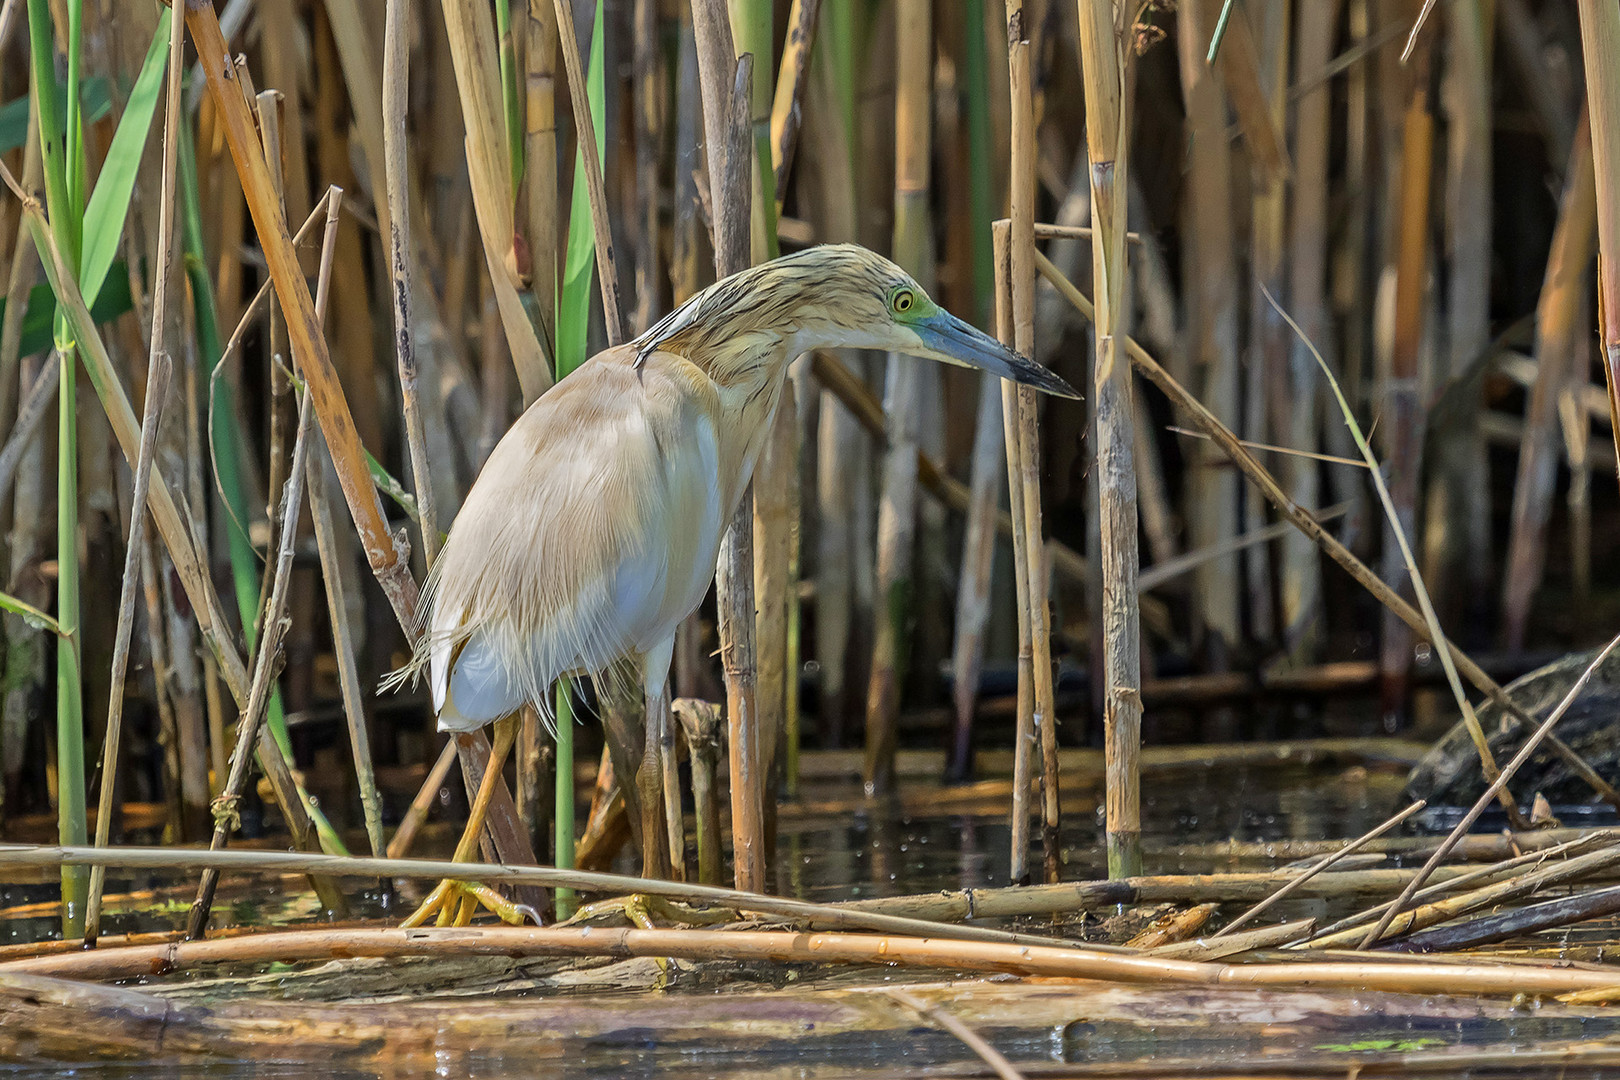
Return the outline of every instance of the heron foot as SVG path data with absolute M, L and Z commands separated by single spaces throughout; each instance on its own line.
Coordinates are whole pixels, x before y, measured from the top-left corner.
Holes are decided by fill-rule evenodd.
M 529 919 L 540 926 L 540 915 L 529 906 L 510 901 L 495 890 L 480 883 L 445 878 L 402 925 L 402 929 L 427 925 L 432 918 L 437 926 L 468 926 L 481 905 L 507 924 L 521 926 Z
M 570 919 L 558 925 L 579 925 L 607 921 L 616 917 L 627 921 L 637 929 L 655 930 L 654 915 L 665 921 L 687 925 L 708 925 L 735 920 L 737 913 L 721 908 L 697 908 L 657 896 L 631 894 L 626 896 L 596 902 L 582 906 Z M 659 985 L 654 989 L 662 989 L 673 970 L 669 958 L 657 957 L 656 962 L 660 972 Z
M 670 923 L 687 926 L 706 926 L 738 920 L 738 914 L 730 909 L 715 907 L 697 907 L 658 896 L 643 894 L 632 894 L 581 906 L 572 917 L 559 925 L 604 922 L 616 916 L 641 929 L 655 929 L 654 918 Z

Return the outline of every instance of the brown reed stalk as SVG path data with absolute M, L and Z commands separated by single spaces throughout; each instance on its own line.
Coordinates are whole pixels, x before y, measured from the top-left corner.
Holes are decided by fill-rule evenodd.
M 358 783 L 364 823 L 370 851 L 380 857 L 384 850 L 381 801 L 375 777 L 365 704 L 351 620 L 352 586 L 347 578 L 353 567 L 348 546 L 342 542 L 334 521 L 333 494 L 327 484 L 332 467 L 324 439 L 317 430 L 312 436 L 311 452 L 315 458 L 307 472 L 308 497 L 320 561 L 339 687 Z M 299 509 L 295 504 L 287 511 L 296 515 Z M 432 485 L 421 484 L 418 493 Z
M 778 72 L 770 120 L 776 199 L 780 207 L 792 165 L 803 117 L 803 103 L 811 71 L 810 61 L 821 0 L 792 0 L 787 17 L 782 61 Z
M 723 538 L 716 581 L 721 659 L 727 695 L 735 881 L 740 889 L 762 890 L 769 853 L 765 849 L 763 785 L 758 754 L 757 672 L 754 647 L 753 491 L 751 486 L 743 496 Z M 749 151 L 749 97 L 753 79 L 753 56 L 736 57 L 724 0 L 695 0 L 692 7 L 706 139 L 716 273 L 723 278 L 749 265 L 752 156 Z
M 242 182 L 276 290 L 286 313 L 294 360 L 310 385 L 312 398 L 369 564 L 402 626 L 410 633 L 415 629 L 417 586 L 383 516 L 355 424 L 314 315 L 314 304 L 298 264 L 248 112 L 235 86 L 239 81 L 212 7 L 188 7 L 186 21 L 206 73 L 211 99 L 215 104 Z
M 788 664 L 787 647 L 789 595 L 796 585 L 790 574 L 792 537 L 795 530 L 791 491 L 796 485 L 794 446 L 799 439 L 797 399 L 791 379 L 784 387 L 777 414 L 789 416 L 791 423 L 774 423 L 758 463 L 760 475 L 781 478 L 781 482 L 760 485 L 755 504 L 754 537 L 758 640 L 759 748 L 761 769 L 774 792 L 774 778 L 779 774 L 787 723 L 788 682 L 796 674 Z M 766 797 L 767 833 L 774 823 L 774 798 Z M 772 636 L 765 631 L 773 626 L 778 631 Z
M 526 405 L 553 384 L 546 353 L 521 304 L 514 246 L 515 228 L 511 149 L 506 128 L 506 110 L 500 80 L 499 51 L 491 10 L 468 0 L 443 0 L 443 9 L 466 135 L 466 159 L 475 213 L 487 265 Z
M 1428 304 L 1428 235 L 1434 123 L 1429 101 L 1430 49 L 1422 43 L 1410 69 L 1410 91 L 1403 120 L 1395 245 L 1395 286 L 1393 344 L 1389 372 L 1382 394 L 1382 459 L 1390 464 L 1389 486 L 1400 529 L 1408 536 L 1417 536 L 1416 519 L 1424 424 L 1424 417 L 1418 389 L 1421 374 L 1423 326 Z M 1412 655 L 1412 635 L 1401 627 L 1398 617 L 1385 613 L 1381 643 L 1382 707 L 1386 717 L 1399 717 L 1405 712 Z M 1383 567 L 1385 580 L 1403 582 L 1406 570 L 1397 545 L 1389 538 L 1393 523 L 1386 526 Z
M 1297 31 L 1299 80 L 1314 87 L 1296 104 L 1294 156 L 1296 165 L 1289 229 L 1289 306 L 1310 342 L 1331 341 L 1326 291 L 1327 281 L 1331 90 L 1319 77 L 1331 59 L 1341 6 L 1337 0 L 1300 6 Z M 1313 545 L 1303 536 L 1291 535 L 1283 540 L 1279 575 L 1283 642 L 1296 662 L 1314 660 L 1324 630 L 1319 557 Z M 1315 360 L 1303 341 L 1291 338 L 1287 359 L 1287 408 L 1278 418 L 1277 435 L 1291 447 L 1304 450 L 1316 446 L 1322 426 L 1320 378 Z M 1300 505 L 1311 507 L 1321 504 L 1318 466 L 1310 460 L 1294 459 L 1286 473 L 1291 495 Z
M 1189 247 L 1185 286 L 1189 341 L 1194 369 L 1204 371 L 1200 394 L 1216 415 L 1235 423 L 1239 414 L 1238 330 L 1234 224 L 1227 210 L 1232 204 L 1231 153 L 1226 135 L 1226 106 L 1221 84 L 1203 60 L 1220 0 L 1194 0 L 1181 6 L 1177 34 L 1182 86 L 1189 127 L 1189 169 L 1198 182 L 1187 185 L 1182 220 Z M 1211 548 L 1238 535 L 1239 478 L 1231 473 L 1219 448 L 1211 444 L 1193 447 L 1187 513 L 1190 544 L 1198 548 Z M 1227 669 L 1242 638 L 1239 563 L 1234 554 L 1204 563 L 1195 578 L 1194 601 L 1200 623 L 1205 667 L 1216 672 Z
M 658 12 L 655 0 L 635 0 L 633 11 L 634 37 L 635 151 L 637 219 L 635 237 L 635 312 L 632 324 L 638 332 L 651 328 L 657 316 L 659 299 L 660 204 L 659 191 L 659 169 L 661 158 L 661 133 L 664 128 L 665 99 L 661 43 L 658 32 Z
M 1245 358 L 1248 377 L 1243 404 L 1243 433 L 1252 440 L 1280 438 L 1289 401 L 1286 394 L 1290 337 L 1281 317 L 1264 299 L 1265 293 L 1282 294 L 1286 259 L 1287 195 L 1280 172 L 1268 171 L 1250 189 L 1251 224 L 1249 234 L 1251 274 L 1258 287 L 1248 290 L 1248 339 Z M 1256 8 L 1252 25 L 1254 53 L 1252 82 L 1259 99 L 1248 107 L 1257 115 L 1263 109 L 1270 128 L 1282 125 L 1286 103 L 1286 86 L 1289 79 L 1292 8 L 1285 0 L 1267 0 Z M 1244 559 L 1251 637 L 1267 646 L 1278 639 L 1278 600 L 1273 582 L 1271 550 L 1255 549 Z M 1250 487 L 1242 490 L 1243 529 L 1252 530 L 1266 521 L 1265 501 Z M 1247 115 L 1241 95 L 1231 88 L 1244 84 L 1228 79 L 1228 87 L 1240 116 Z M 1246 19 L 1233 18 L 1241 36 Z
M 1589 375 L 1575 364 L 1577 334 L 1596 240 L 1597 198 L 1589 114 L 1584 108 L 1572 145 L 1561 204 L 1537 309 L 1535 346 L 1536 374 L 1527 405 L 1513 500 L 1510 548 L 1502 587 L 1506 646 L 1511 650 L 1522 649 L 1531 608 L 1544 568 L 1547 525 L 1550 517 L 1560 445 L 1558 404 L 1573 381 L 1585 384 Z M 1589 422 L 1583 414 L 1577 423 L 1584 432 Z
M 1446 19 L 1446 70 L 1440 97 L 1446 120 L 1445 225 L 1447 348 L 1435 352 L 1436 379 L 1460 380 L 1491 342 L 1493 146 L 1495 128 L 1492 115 L 1493 43 L 1496 38 L 1494 5 L 1469 4 L 1449 12 Z M 1480 383 L 1459 387 L 1449 421 L 1434 431 L 1434 461 L 1426 494 L 1423 567 L 1426 586 L 1442 599 L 1442 608 L 1471 616 L 1494 585 L 1489 458 L 1479 421 L 1486 405 Z
M 1078 0 L 1092 190 L 1093 276 L 1097 284 L 1095 406 L 1097 417 L 1099 491 L 1102 521 L 1100 562 L 1103 568 L 1104 738 L 1108 764 L 1106 837 L 1110 877 L 1129 877 L 1140 871 L 1140 800 L 1138 758 L 1140 743 L 1140 636 L 1136 578 L 1138 570 L 1136 497 L 1133 461 L 1130 365 L 1118 359 L 1117 340 L 1124 327 L 1127 145 L 1130 131 L 1128 59 L 1122 60 L 1129 20 L 1126 5 L 1099 0 Z
M 1017 617 L 1017 695 L 1012 798 L 1009 879 L 1014 886 L 1029 884 L 1030 829 L 1036 731 L 1034 701 L 1034 681 L 1028 546 L 1029 542 L 1023 510 L 1022 457 L 1016 390 L 1004 379 L 1001 386 L 1002 418 L 1008 476 L 1010 516 L 1015 573 L 1015 594 Z M 1005 343 L 1012 344 L 1015 334 L 1011 298 L 1011 223 L 1003 219 L 993 224 L 992 242 L 996 285 L 997 336 Z M 1027 67 L 1028 41 L 1009 35 L 1010 63 Z
M 536 306 L 542 342 L 550 343 L 554 340 L 557 281 L 558 202 L 556 94 L 556 72 L 558 33 L 556 6 L 548 0 L 527 0 L 524 91 L 526 219 L 525 230 L 531 255 L 530 292 Z
M 1620 170 L 1620 73 L 1612 59 L 1620 53 L 1620 11 L 1604 0 L 1578 0 L 1597 191 L 1599 271 L 1598 278 L 1598 310 L 1603 362 L 1610 401 L 1610 423 L 1620 470 L 1620 191 L 1615 182 Z
M 1142 984 L 1207 988 L 1304 987 L 1428 994 L 1481 995 L 1556 994 L 1613 987 L 1613 975 L 1602 971 L 1482 962 L 1459 964 L 1451 961 L 1355 962 L 1334 961 L 1281 964 L 1221 964 L 977 941 L 942 941 L 893 935 L 780 932 L 720 933 L 702 930 L 577 927 L 466 927 L 443 928 L 286 931 L 210 941 L 138 946 L 9 962 L 0 971 L 88 980 L 116 980 L 147 974 L 155 962 L 171 973 L 207 964 L 319 961 L 339 956 L 640 956 L 783 963 L 851 963 L 1000 972 Z
M 717 779 L 722 727 L 722 717 L 719 707 L 711 703 L 689 699 L 676 699 L 672 711 L 681 729 L 689 754 L 695 810 L 695 837 L 697 853 L 697 883 L 718 887 L 722 876 L 721 825 Z

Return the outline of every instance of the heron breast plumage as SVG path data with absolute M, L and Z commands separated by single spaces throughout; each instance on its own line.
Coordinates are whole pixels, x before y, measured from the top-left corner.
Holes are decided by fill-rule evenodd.
M 430 588 L 429 676 L 435 707 L 443 730 L 473 730 L 528 703 L 543 703 L 548 684 L 565 673 L 599 673 L 624 656 L 652 652 L 672 637 L 677 624 L 700 603 L 712 577 L 723 526 L 741 490 L 729 471 L 717 392 L 705 376 L 680 358 L 657 352 L 638 369 L 627 346 L 598 355 L 533 404 L 495 448 L 458 515 Z

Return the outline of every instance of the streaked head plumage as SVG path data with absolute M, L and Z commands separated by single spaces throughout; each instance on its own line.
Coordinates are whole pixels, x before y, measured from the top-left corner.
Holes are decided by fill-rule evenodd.
M 894 351 L 980 369 L 1062 396 L 1077 396 L 1062 380 L 941 309 L 911 275 L 890 260 L 857 244 L 827 244 L 808 248 L 734 274 L 695 295 L 634 341 L 638 364 L 656 349 L 684 356 L 722 384 L 739 372 L 754 372 L 767 355 L 784 365 L 805 349 L 844 347 Z

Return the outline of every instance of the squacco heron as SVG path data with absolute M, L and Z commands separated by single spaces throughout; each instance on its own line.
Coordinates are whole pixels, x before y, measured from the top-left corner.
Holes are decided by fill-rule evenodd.
M 548 687 L 561 676 L 598 676 L 627 660 L 639 664 L 647 711 L 648 771 L 678 624 L 700 605 L 714 574 L 723 531 L 746 489 L 772 423 L 790 362 L 811 349 L 843 347 L 897 352 L 978 369 L 1061 396 L 1076 397 L 1066 382 L 940 308 L 912 278 L 894 263 L 858 245 L 825 245 L 794 253 L 730 276 L 693 297 L 637 339 L 595 355 L 531 405 L 493 450 L 458 514 L 428 583 L 427 628 L 410 669 L 427 668 L 439 729 L 461 733 L 500 720 L 489 776 L 497 776 L 518 710 L 530 704 L 545 712 Z M 456 857 L 463 862 L 474 850 L 488 796 L 481 792 Z M 450 882 L 424 907 L 443 910 Z

